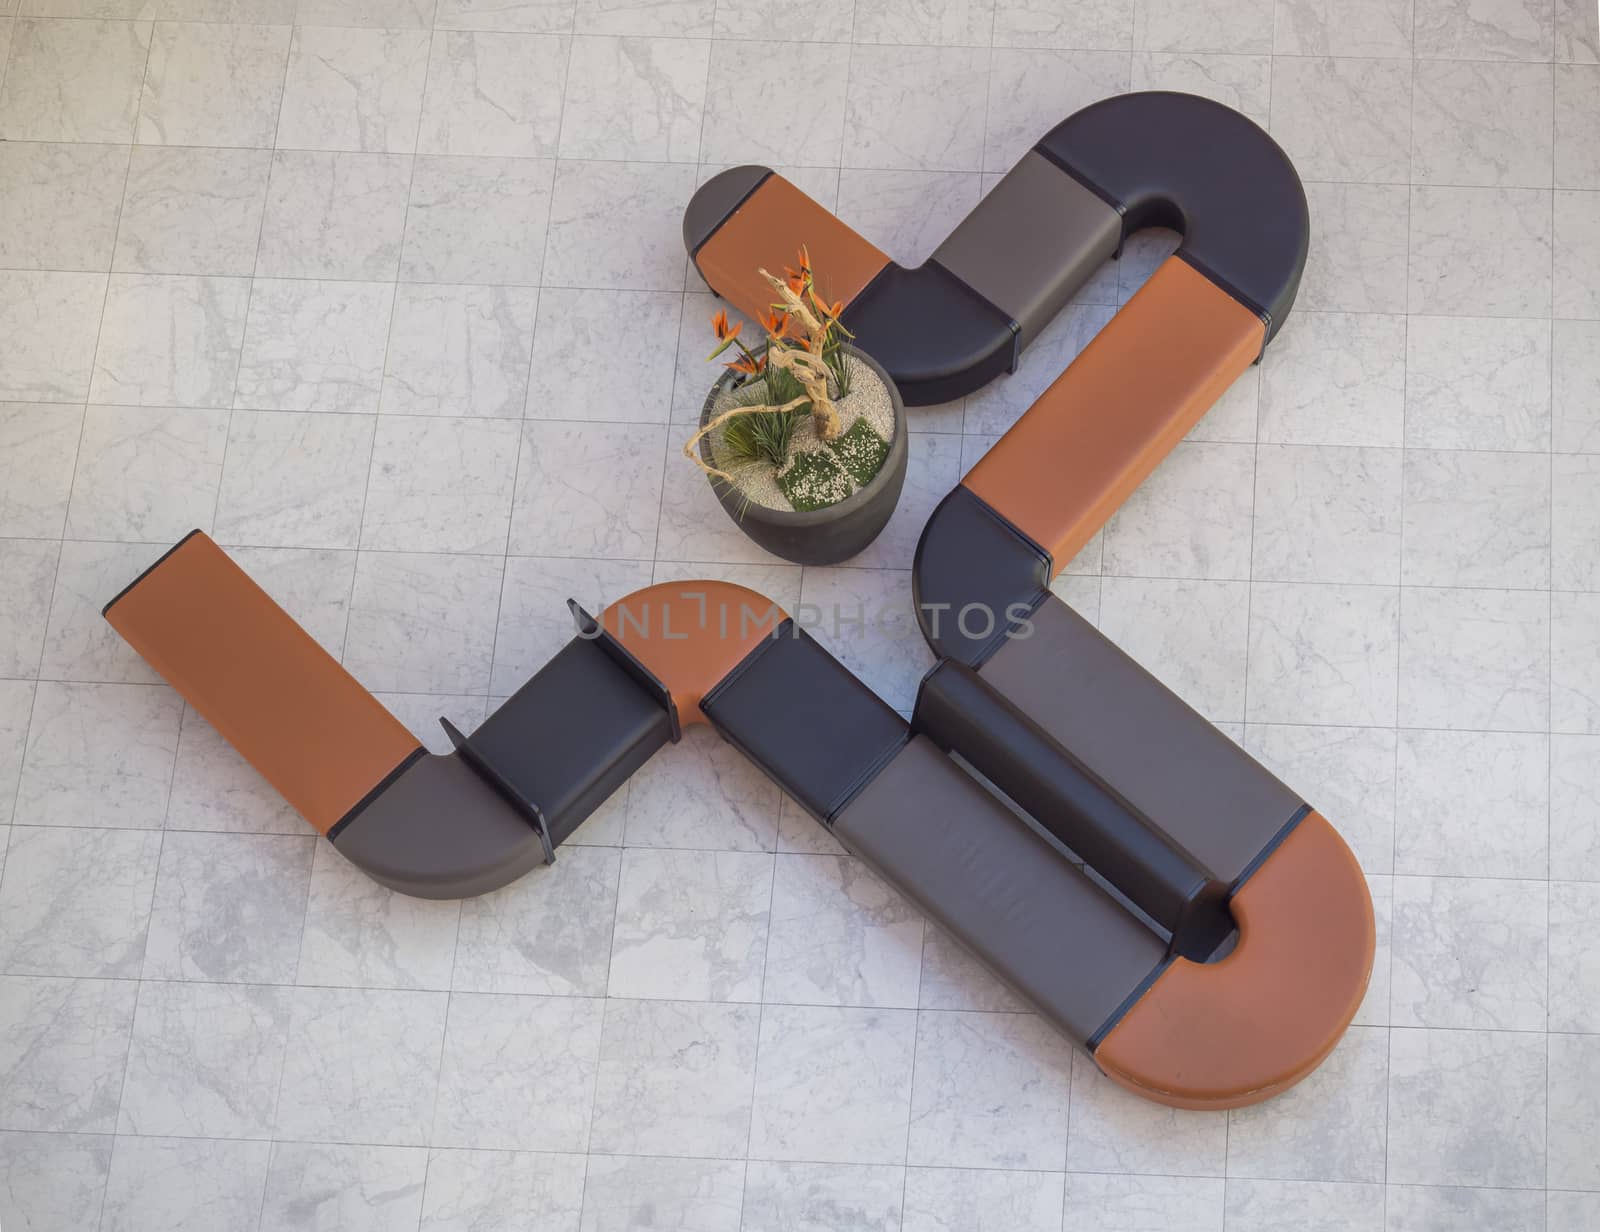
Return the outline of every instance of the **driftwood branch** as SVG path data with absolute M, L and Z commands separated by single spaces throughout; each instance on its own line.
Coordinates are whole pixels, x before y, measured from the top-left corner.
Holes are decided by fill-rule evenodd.
M 727 472 L 709 465 L 699 455 L 697 446 L 702 439 L 728 421 L 740 415 L 763 413 L 787 413 L 806 403 L 810 397 L 804 396 L 792 400 L 780 406 L 767 405 L 737 406 L 720 413 L 698 430 L 683 447 L 683 454 L 708 475 L 717 477 L 732 485 L 735 478 Z

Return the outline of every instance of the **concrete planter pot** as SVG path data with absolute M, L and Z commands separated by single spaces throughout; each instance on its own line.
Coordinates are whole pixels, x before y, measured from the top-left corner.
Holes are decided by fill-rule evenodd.
M 885 370 L 866 353 L 847 345 L 845 351 L 867 366 L 887 388 L 893 406 L 894 430 L 885 462 L 868 483 L 837 504 L 813 511 L 777 510 L 744 500 L 737 490 L 711 476 L 706 477 L 723 508 L 746 535 L 764 549 L 794 563 L 816 565 L 836 564 L 862 552 L 880 534 L 895 509 L 904 483 L 908 453 L 906 414 L 900 394 Z M 727 370 L 711 389 L 700 416 L 701 428 L 711 420 L 717 399 L 747 378 Z M 708 465 L 714 465 L 709 434 L 698 442 L 701 456 Z

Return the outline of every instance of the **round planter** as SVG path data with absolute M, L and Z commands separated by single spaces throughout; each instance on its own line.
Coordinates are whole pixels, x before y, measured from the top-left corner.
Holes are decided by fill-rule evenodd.
M 793 563 L 817 565 L 833 564 L 851 558 L 866 548 L 884 528 L 896 507 L 904 482 L 908 455 L 905 407 L 896 386 L 881 365 L 861 350 L 847 345 L 845 351 L 867 366 L 888 389 L 893 407 L 894 429 L 887 458 L 872 480 L 835 505 L 812 511 L 778 510 L 743 500 L 739 492 L 711 475 L 706 477 L 723 508 L 744 533 L 764 549 Z M 718 397 L 748 378 L 727 370 L 714 385 L 701 412 L 700 427 L 709 422 Z M 709 465 L 714 465 L 709 434 L 698 442 L 702 458 Z

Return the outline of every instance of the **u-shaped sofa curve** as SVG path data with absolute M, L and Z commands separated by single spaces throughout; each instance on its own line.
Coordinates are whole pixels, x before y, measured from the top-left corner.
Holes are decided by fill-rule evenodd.
M 688 723 L 710 722 L 832 833 L 940 922 L 1124 1085 L 1160 1103 L 1218 1109 L 1261 1101 L 1308 1075 L 1341 1037 L 1364 993 L 1375 947 L 1371 901 L 1358 864 L 1330 824 L 1049 591 L 1049 580 L 1261 349 L 1289 303 L 1304 255 L 1304 237 L 1279 244 L 1283 268 L 1258 272 L 1281 289 L 1271 308 L 1246 301 L 1189 254 L 1171 257 L 938 507 L 920 538 L 912 573 L 919 623 L 939 662 L 924 679 L 908 723 L 765 597 L 722 582 L 653 585 L 612 604 L 596 620 L 574 606 L 575 638 L 469 736 L 451 730 L 455 752 L 432 755 L 206 536 L 194 531 L 106 606 L 107 619 L 350 860 L 386 886 L 424 897 L 462 897 L 498 888 L 539 866 L 613 790 Z
M 766 307 L 772 296 L 757 267 L 779 271 L 805 243 L 828 299 L 844 301 L 843 323 L 894 378 L 907 405 L 933 404 L 960 397 L 1008 370 L 1090 274 L 1137 229 L 1165 225 L 1184 235 L 1176 256 L 1261 319 L 1263 343 L 1275 333 L 1293 304 L 1307 250 L 1309 227 L 1306 199 L 1294 167 L 1279 146 L 1253 122 L 1224 105 L 1184 93 L 1144 92 L 1115 96 L 1082 109 L 1047 133 L 992 189 L 921 266 L 905 269 L 775 172 L 760 166 L 736 166 L 709 179 L 692 197 L 683 222 L 685 245 L 709 288 L 752 317 Z

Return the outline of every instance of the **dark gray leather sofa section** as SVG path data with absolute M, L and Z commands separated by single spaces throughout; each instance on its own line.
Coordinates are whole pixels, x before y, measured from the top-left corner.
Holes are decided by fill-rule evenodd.
M 1008 638 L 981 668 L 981 678 L 1026 714 L 1220 881 L 1231 885 L 1302 809 L 1300 798 L 1053 594 L 1031 616 L 1032 636 Z
M 838 815 L 832 829 L 844 845 L 876 868 L 1074 1039 L 1087 1043 L 1163 963 L 1166 944 L 1057 851 L 925 737 L 915 737 Z

